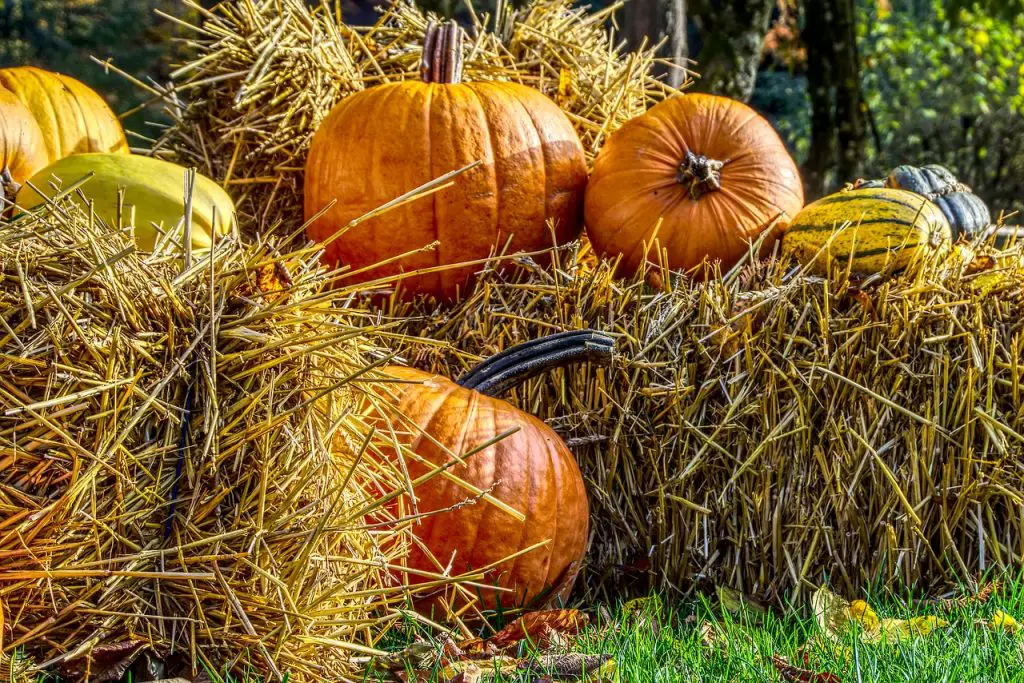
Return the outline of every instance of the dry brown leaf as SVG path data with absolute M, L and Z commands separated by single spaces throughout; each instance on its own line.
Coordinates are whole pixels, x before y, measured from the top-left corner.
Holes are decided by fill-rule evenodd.
M 987 583 L 980 587 L 976 593 L 963 595 L 955 598 L 944 599 L 935 601 L 935 606 L 945 611 L 950 611 L 967 608 L 974 605 L 987 603 L 991 598 L 1000 593 L 1003 587 L 1002 582 L 997 580 Z
M 720 586 L 716 588 L 717 595 L 721 608 L 733 614 L 738 614 L 745 609 L 751 611 L 761 614 L 764 614 L 767 610 L 764 604 L 756 598 L 741 591 L 725 586 Z
M 111 643 L 98 645 L 76 657 L 66 660 L 59 665 L 62 677 L 72 680 L 81 680 L 86 679 L 100 683 L 119 681 L 125 674 L 135 660 L 148 645 L 142 641 L 130 639 Z
M 777 655 L 773 655 L 772 662 L 776 669 L 779 673 L 783 680 L 801 683 L 840 683 L 841 679 L 836 674 L 829 672 L 819 672 L 794 666 L 788 662 L 787 658 Z
M 555 633 L 567 637 L 576 636 L 589 622 L 587 615 L 576 609 L 562 609 L 560 610 L 547 610 L 529 613 L 514 621 L 486 640 L 473 640 L 460 644 L 460 648 L 469 656 L 505 652 L 515 647 L 522 641 L 527 639 L 542 649 L 546 649 L 550 644 L 550 634 Z

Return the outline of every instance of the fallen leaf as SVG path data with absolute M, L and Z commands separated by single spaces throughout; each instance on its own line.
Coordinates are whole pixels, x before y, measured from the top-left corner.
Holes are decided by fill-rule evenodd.
M 829 672 L 819 672 L 794 666 L 788 662 L 787 658 L 777 655 L 772 655 L 772 663 L 784 681 L 794 681 L 800 683 L 841 683 L 841 679 L 836 674 Z
M 717 595 L 721 608 L 733 614 L 738 614 L 745 609 L 755 612 L 759 614 L 764 614 L 767 610 L 763 603 L 753 597 L 738 590 L 724 586 L 720 586 L 716 588 Z
M 504 677 L 514 673 L 519 667 L 519 663 L 516 659 L 505 656 L 498 656 L 488 660 L 465 660 L 448 664 L 439 672 L 438 679 L 445 681 L 450 681 L 466 671 L 474 672 L 479 671 L 481 681 L 491 681 L 500 676 Z
M 275 261 L 258 267 L 256 271 L 256 288 L 267 298 L 277 298 L 273 295 L 278 295 L 284 292 L 294 284 L 287 269 L 280 261 Z
M 448 679 L 448 683 L 480 683 L 483 678 L 483 672 L 480 667 L 472 663 L 471 665 L 467 666 L 460 672 L 450 679 Z
M 420 641 L 411 644 L 399 651 L 373 659 L 370 664 L 369 670 L 373 671 L 394 672 L 412 670 L 427 670 L 433 668 L 438 662 L 440 655 L 437 647 L 432 643 Z
M 564 609 L 560 610 L 547 610 L 529 613 L 519 618 L 486 640 L 473 640 L 460 644 L 460 648 L 469 655 L 475 655 L 505 652 L 515 647 L 522 641 L 527 639 L 542 649 L 546 649 L 550 644 L 551 634 L 555 633 L 564 636 L 573 636 L 579 633 L 589 622 L 587 615 L 576 609 Z
M 862 600 L 849 602 L 833 593 L 823 586 L 812 596 L 812 606 L 819 626 L 825 635 L 837 641 L 843 641 L 851 634 L 856 634 L 860 641 L 869 644 L 876 644 L 882 642 L 897 642 L 917 637 L 927 636 L 937 629 L 949 625 L 946 621 L 934 616 L 915 617 L 907 620 L 895 619 L 881 619 L 869 604 Z
M 989 628 L 995 631 L 1001 631 L 1009 635 L 1014 635 L 1020 632 L 1024 627 L 1012 616 L 998 609 L 992 616 L 988 623 Z
M 617 680 L 618 676 L 616 664 L 612 656 L 608 654 L 590 654 L 571 653 L 558 655 L 545 655 L 525 661 L 520 665 L 520 669 L 537 674 L 548 674 L 557 679 L 580 679 L 594 683 Z
M 700 639 L 703 646 L 718 656 L 725 657 L 727 653 L 728 643 L 725 637 L 712 622 L 706 621 L 701 624 L 700 631 Z
M 1001 592 L 1003 586 L 1002 582 L 997 580 L 984 584 L 976 593 L 963 595 L 958 597 L 934 601 L 934 605 L 938 608 L 945 611 L 951 611 L 960 609 L 964 609 L 973 605 L 986 603 L 994 596 Z
M 62 676 L 73 680 L 88 679 L 97 683 L 107 683 L 121 680 L 139 654 L 149 645 L 142 641 L 129 639 L 110 643 L 100 644 L 76 657 L 66 660 L 59 665 Z

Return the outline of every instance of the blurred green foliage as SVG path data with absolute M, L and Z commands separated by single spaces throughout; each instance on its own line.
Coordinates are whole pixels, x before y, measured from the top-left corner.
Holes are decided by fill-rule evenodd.
M 876 2 L 864 7 L 859 28 L 864 65 L 862 79 L 866 100 L 874 120 L 877 133 L 870 163 L 879 174 L 900 163 L 942 163 L 971 185 L 996 211 L 1024 208 L 1024 16 L 992 14 L 977 9 L 961 11 L 950 17 L 937 0 L 920 16 L 906 11 L 880 15 Z
M 144 80 L 151 79 L 158 83 L 166 83 L 173 62 L 180 62 L 185 53 L 183 44 L 176 40 L 182 33 L 179 27 L 155 13 L 160 10 L 179 17 L 190 13 L 180 0 L 0 0 L 0 67 L 29 64 L 72 75 L 102 93 L 116 112 L 124 112 L 145 100 L 148 95 L 125 79 L 90 60 L 90 55 L 102 60 L 110 59 L 119 67 Z M 126 127 L 149 137 L 154 137 L 154 130 L 145 122 L 160 118 L 158 110 L 152 110 L 146 114 L 135 116 L 125 121 Z M 146 146 L 139 138 L 130 135 L 129 145 Z

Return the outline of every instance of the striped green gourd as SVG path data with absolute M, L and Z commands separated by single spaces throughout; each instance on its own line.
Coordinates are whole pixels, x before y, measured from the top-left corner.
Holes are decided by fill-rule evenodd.
M 908 191 L 884 188 L 866 188 L 845 191 L 825 197 L 805 207 L 795 218 L 784 234 L 783 249 L 814 273 L 827 274 L 834 263 L 854 274 L 863 276 L 900 270 L 926 255 L 948 250 L 952 240 L 951 227 L 940 209 L 926 198 Z

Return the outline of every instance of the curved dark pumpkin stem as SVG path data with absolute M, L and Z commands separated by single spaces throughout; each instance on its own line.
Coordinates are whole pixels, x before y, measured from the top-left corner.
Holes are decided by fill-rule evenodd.
M 556 368 L 586 362 L 609 365 L 613 357 L 614 341 L 609 335 L 592 330 L 583 330 L 556 334 L 514 346 L 484 361 L 456 381 L 460 386 L 478 391 L 490 396 L 499 396 L 531 378 Z
M 688 150 L 684 158 L 680 163 L 675 180 L 686 187 L 691 199 L 696 200 L 705 194 L 719 190 L 721 186 L 721 170 L 726 163 L 697 154 Z
M 463 66 L 462 44 L 463 34 L 455 20 L 442 24 L 430 22 L 425 33 L 421 66 L 421 77 L 424 82 L 431 83 L 456 84 L 461 82 Z

